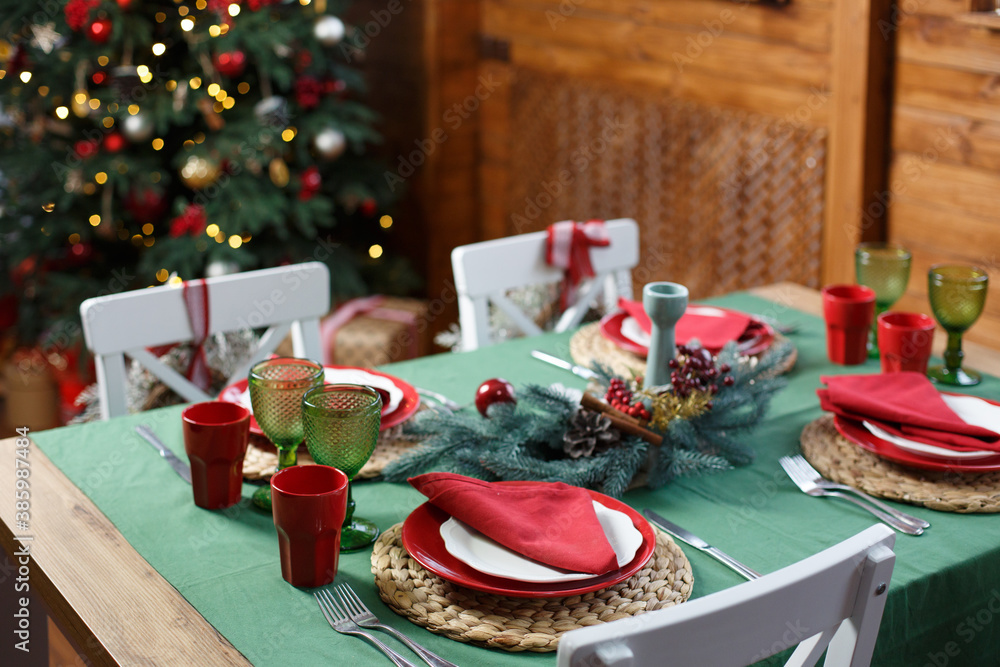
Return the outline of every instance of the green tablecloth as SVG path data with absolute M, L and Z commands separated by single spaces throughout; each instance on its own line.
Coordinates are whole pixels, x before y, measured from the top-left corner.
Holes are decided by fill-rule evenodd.
M 137 423 L 148 423 L 173 450 L 184 456 L 178 407 L 123 418 L 34 434 L 33 438 L 53 462 L 97 504 L 138 552 L 255 665 L 389 664 L 366 642 L 337 634 L 326 624 L 309 592 L 288 586 L 280 577 L 276 539 L 271 519 L 249 506 L 253 486 L 245 486 L 243 502 L 227 511 L 209 512 L 193 506 L 190 489 L 132 429 Z M 873 517 L 843 502 L 803 496 L 776 464 L 779 456 L 796 452 L 801 427 L 821 414 L 815 395 L 821 373 L 878 372 L 877 361 L 853 368 L 832 367 L 827 361 L 821 320 L 742 293 L 711 301 L 712 303 L 775 315 L 802 328 L 790 337 L 799 349 L 798 363 L 761 426 L 746 439 L 757 451 L 757 460 L 747 467 L 710 476 L 682 480 L 662 489 L 630 491 L 623 499 L 636 508 L 651 507 L 761 572 L 772 572 L 849 537 L 873 523 Z M 873 665 L 1000 665 L 1000 618 L 993 619 L 1000 604 L 1000 516 L 949 514 L 905 507 L 934 524 L 922 537 L 897 535 L 897 559 Z M 515 384 L 560 382 L 582 387 L 580 379 L 528 357 L 535 347 L 568 359 L 568 334 L 518 340 L 463 355 L 441 355 L 397 364 L 386 369 L 409 381 L 468 404 L 481 380 L 501 375 Z M 338 581 L 349 582 L 380 618 L 459 665 L 554 665 L 554 654 L 511 654 L 465 645 L 438 637 L 394 615 L 378 599 L 369 569 L 369 552 L 342 555 Z M 358 483 L 355 492 L 359 513 L 385 528 L 403 520 L 424 498 L 405 484 Z M 692 548 L 685 547 L 693 568 L 696 598 L 740 583 L 740 577 Z M 989 378 L 968 393 L 1000 399 L 1000 380 Z M 128 603 L 119 604 L 123 625 L 128 626 Z

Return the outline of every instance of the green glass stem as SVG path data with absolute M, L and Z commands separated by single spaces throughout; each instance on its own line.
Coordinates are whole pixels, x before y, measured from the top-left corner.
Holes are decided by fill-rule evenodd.
M 943 356 L 945 362 L 945 366 L 949 373 L 953 374 L 961 367 L 965 355 L 962 349 L 962 332 L 948 332 L 947 345 Z
M 290 448 L 282 447 L 278 447 L 278 464 L 277 469 L 280 470 L 297 465 L 297 445 Z
M 342 525 L 343 528 L 350 528 L 352 524 L 355 507 L 355 502 L 352 494 L 353 482 L 349 481 L 348 486 L 348 490 L 347 507 L 344 521 Z
M 880 304 L 878 301 L 876 301 L 873 321 L 871 327 L 868 343 L 868 357 L 875 359 L 879 358 L 878 337 L 877 333 L 878 327 L 878 316 L 882 313 L 887 311 L 893 304 L 889 303 Z

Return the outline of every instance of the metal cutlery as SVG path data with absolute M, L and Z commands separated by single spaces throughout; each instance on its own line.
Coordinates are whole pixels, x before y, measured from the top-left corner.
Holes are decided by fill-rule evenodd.
M 590 379 L 597 377 L 597 374 L 593 371 L 584 367 L 574 364 L 554 356 L 538 350 L 531 350 L 531 356 L 539 360 L 569 371 L 581 378 Z
M 676 538 L 697 549 L 711 556 L 736 572 L 749 580 L 760 578 L 761 574 L 743 564 L 717 548 L 710 545 L 703 539 L 669 521 L 654 511 L 648 508 L 643 510 L 643 513 L 650 522 Z
M 790 457 L 783 457 L 796 466 L 802 472 L 803 477 L 814 482 L 823 489 L 844 491 L 852 494 L 872 504 L 900 520 L 920 528 L 929 528 L 931 524 L 923 519 L 896 509 L 856 488 L 827 480 L 801 455 L 795 455 Z
M 445 396 L 437 392 L 423 388 L 417 387 L 416 390 L 418 394 L 422 397 L 429 399 L 438 404 L 442 407 L 453 412 L 462 409 L 461 405 Z
M 779 463 L 798 488 L 808 495 L 819 497 L 825 496 L 842 498 L 864 509 L 898 531 L 913 535 L 921 535 L 925 527 L 929 527 L 928 523 L 916 517 L 897 511 L 857 490 L 824 480 L 803 458 L 806 468 L 793 458 L 785 456 L 779 459 Z M 849 494 L 854 493 L 864 497 L 865 502 Z M 819 481 L 825 482 L 822 486 Z
M 192 484 L 190 468 L 187 464 L 183 462 L 169 449 L 165 446 L 153 432 L 148 425 L 143 424 L 135 426 L 135 431 L 158 450 L 160 454 L 168 463 L 180 477 L 190 484 Z
M 391 634 L 405 644 L 421 657 L 430 667 L 457 667 L 455 664 L 443 659 L 419 645 L 404 634 L 393 628 L 380 623 L 378 619 L 364 604 L 348 584 L 341 584 L 334 587 L 342 605 L 347 611 L 351 619 L 360 627 L 383 630 Z
M 408 660 L 368 632 L 360 628 L 341 608 L 330 592 L 326 590 L 314 591 L 314 596 L 324 616 L 333 629 L 342 634 L 354 635 L 364 637 L 383 652 L 390 660 L 399 667 L 419 667 L 414 663 Z

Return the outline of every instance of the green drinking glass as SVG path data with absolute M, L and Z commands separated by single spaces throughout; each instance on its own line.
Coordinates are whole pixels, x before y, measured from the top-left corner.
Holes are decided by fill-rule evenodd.
M 278 471 L 297 464 L 297 447 L 303 441 L 302 398 L 309 390 L 322 385 L 324 377 L 324 369 L 319 363 L 305 359 L 279 357 L 260 362 L 251 369 L 248 378 L 249 390 L 254 417 L 263 432 L 275 445 L 278 451 Z M 255 505 L 267 511 L 271 511 L 271 490 L 269 485 L 256 490 L 252 498 Z
M 338 468 L 352 480 L 372 455 L 378 440 L 380 429 L 382 401 L 378 392 L 369 386 L 346 384 L 329 384 L 311 390 L 301 399 L 306 445 L 310 454 L 317 463 Z M 379 529 L 372 521 L 354 516 L 355 504 L 349 482 L 347 512 L 341 534 L 341 551 L 354 551 L 372 544 L 379 534 Z
M 912 256 L 909 251 L 898 245 L 887 243 L 860 243 L 855 250 L 855 265 L 857 282 L 874 290 L 876 295 L 875 308 L 875 317 L 869 337 L 868 352 L 870 358 L 878 358 L 877 331 L 877 316 L 887 310 L 901 298 L 905 292 L 909 280 Z
M 988 288 L 988 276 L 985 270 L 974 265 L 933 265 L 928 272 L 928 291 L 931 308 L 935 317 L 947 333 L 947 345 L 944 355 L 945 364 L 928 368 L 928 378 L 942 384 L 968 386 L 978 384 L 981 380 L 980 373 L 963 369 L 962 334 L 971 327 L 983 311 Z

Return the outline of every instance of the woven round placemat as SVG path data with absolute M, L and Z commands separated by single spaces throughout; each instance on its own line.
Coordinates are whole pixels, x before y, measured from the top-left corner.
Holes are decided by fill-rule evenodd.
M 1000 513 L 1000 472 L 982 473 L 965 473 L 925 470 L 903 466 L 879 457 L 851 443 L 836 430 L 832 416 L 826 415 L 806 425 L 800 437 L 801 448 L 808 461 L 825 477 L 833 481 L 852 486 L 875 496 L 924 506 L 934 510 L 962 513 Z
M 393 610 L 416 624 L 454 640 L 509 651 L 551 652 L 556 650 L 562 634 L 574 629 L 615 620 L 675 605 L 687 600 L 691 593 L 693 581 L 690 564 L 684 553 L 668 535 L 657 531 L 657 542 L 653 555 L 641 571 L 620 584 L 588 594 L 559 598 L 520 598 L 500 596 L 469 589 L 447 581 L 427 571 L 408 554 L 401 542 L 402 524 L 397 524 L 383 533 L 375 543 L 371 559 L 371 568 L 381 598 Z
M 377 477 L 388 464 L 419 443 L 417 438 L 403 434 L 403 425 L 398 425 L 381 433 L 375 450 L 370 458 L 354 479 L 365 479 Z M 263 446 L 252 435 L 244 461 L 243 475 L 246 480 L 260 481 L 269 480 L 274 473 L 278 462 L 277 453 L 272 446 Z M 314 464 L 313 460 L 304 447 L 300 447 L 298 453 L 298 465 Z
M 570 353 L 574 361 L 581 366 L 590 367 L 595 361 L 607 366 L 620 377 L 629 377 L 633 375 L 644 375 L 646 370 L 646 358 L 620 348 L 601 334 L 599 322 L 582 326 L 570 339 Z M 791 354 L 777 370 L 777 374 L 788 373 L 794 366 L 797 359 L 797 350 L 792 348 Z M 788 341 L 783 335 L 775 333 L 774 342 Z M 755 357 L 742 357 L 749 363 L 755 363 Z

